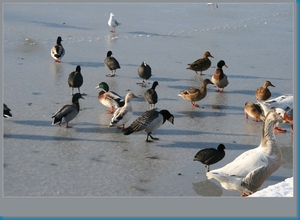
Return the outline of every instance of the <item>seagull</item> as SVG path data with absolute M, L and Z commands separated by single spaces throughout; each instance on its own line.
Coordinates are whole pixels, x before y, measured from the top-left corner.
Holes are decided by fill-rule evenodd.
M 122 24 L 118 22 L 116 22 L 118 21 L 114 19 L 114 14 L 112 13 L 110 13 L 110 17 L 108 21 L 108 25 L 112 28 L 111 32 L 114 33 L 115 32 L 115 28 L 120 25 Z

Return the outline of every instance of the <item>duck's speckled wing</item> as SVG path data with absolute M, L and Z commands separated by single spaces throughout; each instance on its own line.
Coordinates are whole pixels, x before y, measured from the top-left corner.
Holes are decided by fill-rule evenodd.
M 149 124 L 159 116 L 159 112 L 155 110 L 148 110 L 138 117 L 130 126 L 133 130 L 135 132 L 144 130 Z

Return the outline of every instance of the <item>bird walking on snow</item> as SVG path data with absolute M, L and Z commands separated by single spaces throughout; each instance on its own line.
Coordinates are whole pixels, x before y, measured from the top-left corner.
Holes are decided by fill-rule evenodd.
M 105 67 L 111 71 L 111 73 L 106 75 L 106 76 L 113 77 L 115 76 L 116 70 L 121 68 L 118 61 L 112 56 L 112 51 L 108 51 L 107 53 L 107 57 L 105 58 L 104 63 Z
M 155 89 L 158 84 L 158 82 L 156 81 L 154 81 L 151 88 L 145 91 L 147 92 L 144 93 L 144 97 L 146 101 L 147 101 L 150 106 L 149 109 L 153 109 L 155 108 L 155 104 L 156 104 L 158 100 L 158 96 L 156 91 Z

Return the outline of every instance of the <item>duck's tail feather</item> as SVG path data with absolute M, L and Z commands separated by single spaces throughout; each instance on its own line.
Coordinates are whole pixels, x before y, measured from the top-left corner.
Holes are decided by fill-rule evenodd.
M 129 135 L 134 132 L 133 128 L 130 126 L 126 128 L 125 128 L 123 132 L 124 135 Z

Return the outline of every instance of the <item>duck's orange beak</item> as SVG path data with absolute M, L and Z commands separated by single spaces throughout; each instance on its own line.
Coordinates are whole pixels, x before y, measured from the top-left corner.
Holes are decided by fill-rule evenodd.
M 287 114 L 286 112 L 284 115 L 284 120 L 290 123 L 293 123 L 293 121 Z

